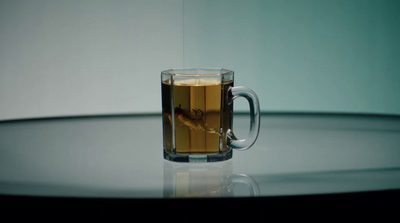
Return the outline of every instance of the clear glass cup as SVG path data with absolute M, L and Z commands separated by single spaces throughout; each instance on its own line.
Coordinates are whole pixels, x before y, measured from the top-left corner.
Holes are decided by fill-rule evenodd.
M 190 69 L 173 69 L 161 71 L 162 99 L 163 131 L 163 135 L 164 159 L 179 162 L 211 162 L 227 160 L 232 158 L 232 149 L 243 150 L 250 148 L 255 142 L 258 136 L 260 123 L 260 115 L 259 102 L 257 96 L 251 89 L 241 86 L 234 87 L 234 72 L 223 68 L 194 68 Z M 250 129 L 249 136 L 244 139 L 240 139 L 236 138 L 232 130 L 233 114 L 233 100 L 238 97 L 243 97 L 248 100 L 250 108 Z

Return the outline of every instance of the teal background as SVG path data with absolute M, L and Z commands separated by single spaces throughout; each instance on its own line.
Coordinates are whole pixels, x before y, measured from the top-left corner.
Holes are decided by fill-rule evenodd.
M 149 0 L 121 1 L 101 0 L 63 1 L 35 0 L 1 0 L 0 5 L 0 119 L 70 115 L 127 113 L 157 113 L 161 111 L 160 70 L 182 67 L 222 67 L 235 70 L 235 84 L 252 88 L 259 96 L 262 111 L 295 111 L 367 113 L 380 114 L 400 114 L 400 28 L 400 1 L 336 0 Z M 244 100 L 237 100 L 234 108 L 239 111 L 247 111 L 247 105 Z

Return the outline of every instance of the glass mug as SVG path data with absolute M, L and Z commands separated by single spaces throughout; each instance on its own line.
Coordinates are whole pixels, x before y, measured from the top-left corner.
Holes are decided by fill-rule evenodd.
M 250 89 L 242 86 L 234 87 L 234 72 L 226 69 L 202 68 L 195 68 L 191 69 L 173 69 L 161 71 L 162 93 L 163 137 L 164 159 L 179 162 L 211 162 L 227 160 L 232 158 L 232 149 L 243 150 L 250 148 L 255 142 L 258 136 L 260 121 L 260 115 L 259 102 L 256 94 Z M 232 131 L 233 121 L 233 100 L 239 97 L 243 97 L 248 100 L 250 107 L 250 130 L 248 138 L 242 139 L 237 139 Z

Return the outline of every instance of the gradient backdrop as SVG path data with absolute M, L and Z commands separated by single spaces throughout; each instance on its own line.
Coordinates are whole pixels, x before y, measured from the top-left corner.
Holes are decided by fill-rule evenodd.
M 160 70 L 178 67 L 224 67 L 235 71 L 235 84 L 252 88 L 259 96 L 262 111 L 290 111 L 339 112 L 385 114 L 400 114 L 400 1 L 376 0 L 123 0 L 0 0 L 0 119 L 71 115 L 129 113 L 157 113 L 161 111 Z M 248 109 L 244 100 L 236 100 L 235 110 L 244 111 Z

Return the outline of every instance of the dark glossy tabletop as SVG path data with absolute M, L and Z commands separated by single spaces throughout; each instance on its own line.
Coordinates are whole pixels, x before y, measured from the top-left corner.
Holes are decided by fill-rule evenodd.
M 96 116 L 5 121 L 0 122 L 0 195 L 17 195 L 63 197 L 108 198 L 160 198 L 183 197 L 260 197 L 341 193 L 400 189 L 400 116 L 390 116 L 315 114 L 275 114 L 262 114 L 260 132 L 257 143 L 247 151 L 234 151 L 232 159 L 224 162 L 193 164 L 175 163 L 163 160 L 161 115 L 148 115 Z M 249 127 L 249 115 L 242 114 L 234 116 L 234 130 L 237 136 L 245 137 Z

